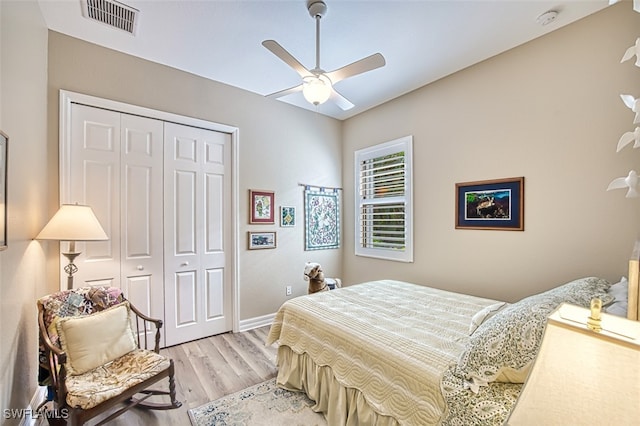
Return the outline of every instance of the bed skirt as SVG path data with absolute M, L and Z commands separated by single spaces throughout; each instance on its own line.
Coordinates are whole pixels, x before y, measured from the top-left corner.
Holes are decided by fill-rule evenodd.
M 288 346 L 281 345 L 278 349 L 277 359 L 278 369 L 277 384 L 286 389 L 294 391 L 303 391 L 316 403 L 312 408 L 315 412 L 323 412 L 329 426 L 356 426 L 366 424 L 373 424 L 381 426 L 394 426 L 400 424 L 392 417 L 379 414 L 368 404 L 363 395 L 358 389 L 345 387 L 335 378 L 331 367 L 318 365 L 305 353 L 299 354 L 295 352 Z

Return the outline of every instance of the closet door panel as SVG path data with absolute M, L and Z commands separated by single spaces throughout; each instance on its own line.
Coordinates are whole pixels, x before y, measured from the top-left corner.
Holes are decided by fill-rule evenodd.
M 225 252 L 231 252 L 230 230 L 223 223 L 230 218 L 230 179 L 225 170 L 230 162 L 230 136 L 223 133 L 169 123 L 165 123 L 165 178 L 165 197 L 165 290 L 166 294 L 175 294 L 175 298 L 167 297 L 165 304 L 167 314 L 166 333 L 168 346 L 224 332 L 231 330 L 231 283 L 225 271 L 230 270 Z M 184 280 L 187 275 L 194 280 L 187 285 Z
M 180 327 L 192 325 L 197 323 L 198 313 L 196 302 L 198 300 L 197 295 L 197 280 L 195 271 L 187 271 L 175 274 L 176 281 L 175 284 L 176 291 L 175 295 L 176 305 L 176 312 L 175 323 Z
M 165 290 L 166 294 L 173 295 L 165 299 L 167 345 L 172 345 L 203 337 L 201 325 L 204 310 L 200 308 L 203 297 L 200 260 L 201 220 L 200 212 L 202 201 L 202 185 L 199 178 L 200 171 L 199 160 L 202 154 L 198 144 L 197 134 L 188 128 L 170 123 L 165 123 Z
M 180 256 L 185 261 L 194 260 L 187 257 L 197 255 L 197 226 L 196 222 L 197 218 L 196 206 L 197 200 L 197 176 L 195 172 L 190 170 L 176 170 L 174 173 L 174 194 L 173 199 L 174 219 L 172 224 L 174 231 L 172 234 L 174 239 L 174 256 Z
M 114 234 L 113 226 L 119 222 L 119 218 L 114 216 L 114 205 L 119 201 L 112 196 L 118 190 L 113 187 L 114 178 L 118 173 L 112 161 L 104 161 L 86 160 L 83 163 L 84 171 L 83 176 L 84 187 L 82 197 L 84 201 L 79 204 L 85 204 L 90 206 L 96 215 L 107 235 L 110 236 Z M 87 242 L 83 251 L 84 258 L 87 263 L 116 261 L 119 251 L 115 248 L 111 238 L 105 241 Z M 109 194 L 109 196 L 104 196 L 104 194 Z M 119 230 L 115 230 L 116 235 Z
M 119 287 L 120 236 L 119 197 L 120 175 L 119 171 L 120 159 L 120 113 L 81 105 L 73 104 L 70 138 L 67 178 L 64 183 L 66 187 L 63 203 L 74 203 L 90 205 L 109 238 L 107 241 L 77 243 L 75 248 L 83 253 L 75 260 L 78 270 L 74 275 L 74 288 L 101 283 L 111 283 Z M 62 243 L 62 251 L 67 251 L 66 243 Z M 66 259 L 62 256 L 61 263 L 66 264 Z M 61 282 L 66 283 L 66 277 Z
M 224 218 L 224 177 L 219 175 L 205 174 L 205 181 L 205 249 L 207 253 L 211 254 L 215 253 L 224 254 L 224 234 L 223 230 L 220 226 Z
M 154 292 L 154 280 L 151 275 L 126 276 L 122 282 L 122 288 L 126 295 L 127 299 L 131 301 L 138 310 L 149 315 L 149 312 L 158 312 L 154 305 L 155 301 L 153 296 Z M 151 343 L 155 341 L 155 327 L 150 323 L 147 324 L 146 328 L 138 331 L 137 327 L 138 325 L 132 322 L 133 331 L 138 333 L 141 340 L 144 339 L 146 333 L 147 342 Z M 164 338 L 161 329 L 161 334 L 160 347 L 164 347 Z M 150 317 L 164 320 L 164 316 L 159 317 L 157 314 Z
M 126 205 L 124 221 L 126 231 L 124 243 L 125 254 L 128 259 L 134 259 L 147 258 L 152 256 L 152 207 L 153 201 L 150 196 L 153 179 L 153 171 L 151 167 L 145 166 L 126 165 L 124 179 L 126 191 L 126 200 L 124 200 Z M 143 197 L 137 197 L 140 193 Z
M 205 313 L 207 320 L 219 319 L 225 315 L 224 296 L 225 292 L 224 285 L 224 269 L 210 269 L 206 271 L 206 309 Z
M 226 171 L 229 167 L 229 149 L 230 145 L 228 136 L 220 133 L 208 133 L 203 142 L 205 153 L 203 162 L 204 195 L 205 200 L 204 209 L 205 231 L 203 235 L 204 240 L 203 254 L 203 267 L 205 271 L 205 313 L 206 321 L 213 323 L 225 323 L 225 317 L 230 315 L 230 307 L 231 293 L 230 286 L 226 285 L 228 278 L 225 273 L 231 269 L 225 267 L 231 251 L 228 247 L 230 231 L 225 227 L 225 217 L 230 216 L 230 203 L 228 197 L 231 191 L 229 184 L 230 180 Z
M 121 175 L 120 197 L 121 201 L 121 272 L 122 288 L 127 298 L 144 313 L 154 318 L 164 319 L 163 249 L 163 149 L 163 121 L 125 114 L 121 114 L 121 132 L 122 146 L 120 171 Z

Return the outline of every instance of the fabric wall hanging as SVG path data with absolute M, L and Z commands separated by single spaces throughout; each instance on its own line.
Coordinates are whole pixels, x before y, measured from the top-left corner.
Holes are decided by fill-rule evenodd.
M 339 207 L 340 201 L 338 189 L 325 189 L 315 190 L 305 186 L 305 250 L 334 249 L 340 247 L 340 212 Z

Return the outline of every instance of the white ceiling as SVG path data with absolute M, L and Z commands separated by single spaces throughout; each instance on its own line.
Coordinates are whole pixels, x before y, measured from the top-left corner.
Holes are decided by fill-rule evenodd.
M 316 107 L 306 102 L 299 92 L 279 100 L 340 119 L 349 117 L 540 36 L 607 7 L 607 0 L 467 0 L 325 0 L 329 9 L 321 22 L 321 67 L 329 72 L 376 52 L 384 54 L 387 66 L 338 82 L 334 87 L 356 106 L 344 112 L 330 102 Z M 113 49 L 263 95 L 300 84 L 300 76 L 260 44 L 264 40 L 273 38 L 309 69 L 315 67 L 315 22 L 308 13 L 305 0 L 120 0 L 140 11 L 137 32 L 133 35 L 83 17 L 80 0 L 38 0 L 49 29 Z M 545 26 L 538 24 L 536 18 L 550 9 L 560 12 L 555 21 Z

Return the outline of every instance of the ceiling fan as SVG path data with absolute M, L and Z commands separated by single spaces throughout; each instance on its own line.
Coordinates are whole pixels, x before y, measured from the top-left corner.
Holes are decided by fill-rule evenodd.
M 305 67 L 292 55 L 274 40 L 265 40 L 261 44 L 296 71 L 302 78 L 302 84 L 267 95 L 267 97 L 278 98 L 296 92 L 302 91 L 306 100 L 315 105 L 319 105 L 330 99 L 338 105 L 341 109 L 346 110 L 353 108 L 354 104 L 337 92 L 333 85 L 341 80 L 376 69 L 385 65 L 385 60 L 381 53 L 377 53 L 330 72 L 325 72 L 320 66 L 320 20 L 326 14 L 327 6 L 323 0 L 307 0 L 307 6 L 310 16 L 316 20 L 316 67 L 310 70 Z

